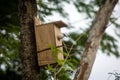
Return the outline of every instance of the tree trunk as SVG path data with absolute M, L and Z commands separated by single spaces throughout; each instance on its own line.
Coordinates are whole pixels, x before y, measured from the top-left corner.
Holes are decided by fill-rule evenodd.
M 104 32 L 107 27 L 107 24 L 109 20 L 111 14 L 114 8 L 118 1 L 119 0 L 102 0 L 102 2 L 100 8 L 94 21 L 92 25 L 92 30 L 91 28 L 90 33 L 88 39 L 86 43 L 85 50 L 84 50 L 82 59 L 80 63 L 80 66 L 75 75 L 74 80 L 88 80 L 90 74 L 92 69 L 92 67 L 94 63 L 96 55 L 97 50 L 99 46 L 99 44 L 102 38 L 102 36 Z
M 22 62 L 22 68 L 23 76 L 22 80 L 39 80 L 39 71 L 37 59 L 36 43 L 35 38 L 35 32 L 34 28 L 35 24 L 34 21 L 35 21 L 34 17 L 35 18 L 37 14 L 36 0 L 19 0 L 19 7 L 18 5 L 19 11 L 20 22 L 21 30 L 21 46 L 22 50 L 21 54 Z

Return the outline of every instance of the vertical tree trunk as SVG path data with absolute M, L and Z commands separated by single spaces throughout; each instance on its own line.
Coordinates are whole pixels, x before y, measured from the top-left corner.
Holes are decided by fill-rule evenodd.
M 115 6 L 118 1 L 119 0 L 102 0 L 102 2 L 100 8 L 94 21 L 92 25 L 92 30 L 91 28 L 90 33 L 88 39 L 86 43 L 85 50 L 84 50 L 82 59 L 80 63 L 80 66 L 75 75 L 74 80 L 88 80 L 90 74 L 92 69 L 92 67 L 94 63 L 96 55 L 97 50 L 103 34 L 107 26 L 107 24 L 109 20 L 111 14 Z
M 36 45 L 35 36 L 34 25 L 35 27 L 34 19 L 37 14 L 36 0 L 19 0 L 19 7 L 18 5 L 19 11 L 20 22 L 21 30 L 21 46 L 22 50 L 21 54 L 22 62 L 23 76 L 22 80 L 39 80 L 39 73 L 37 59 Z

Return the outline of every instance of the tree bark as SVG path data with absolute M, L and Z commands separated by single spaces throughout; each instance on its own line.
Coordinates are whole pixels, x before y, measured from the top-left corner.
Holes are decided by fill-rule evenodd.
M 35 25 L 34 21 L 35 21 L 34 17 L 35 18 L 37 14 L 37 9 L 36 0 L 19 0 L 19 7 L 18 5 L 19 11 L 20 22 L 21 30 L 21 46 L 22 50 L 21 54 L 22 62 L 22 69 L 23 75 L 22 80 L 39 80 L 39 71 L 37 59 L 36 43 L 35 38 L 35 32 L 34 27 Z
M 94 63 L 96 55 L 97 50 L 99 46 L 99 44 L 102 38 L 104 32 L 107 27 L 107 24 L 109 20 L 111 14 L 114 8 L 118 1 L 119 0 L 103 0 L 101 4 L 100 8 L 94 21 L 93 20 L 92 28 L 91 28 L 89 36 L 85 46 L 85 49 L 83 53 L 83 56 L 80 62 L 80 66 L 75 75 L 74 80 L 88 80 L 89 77 L 92 69 L 92 67 Z

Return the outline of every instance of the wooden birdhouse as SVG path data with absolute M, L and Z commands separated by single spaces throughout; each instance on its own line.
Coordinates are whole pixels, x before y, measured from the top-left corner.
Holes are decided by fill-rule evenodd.
M 60 38 L 60 35 L 62 35 L 61 31 L 60 33 L 60 28 L 64 27 L 67 25 L 61 21 L 55 21 L 57 22 L 53 22 L 44 24 L 38 25 L 35 27 L 36 41 L 37 48 L 38 62 L 39 66 L 43 66 L 45 65 L 52 64 L 56 63 L 56 55 L 59 60 L 63 60 L 64 59 L 62 51 L 62 42 Z M 55 53 L 52 51 L 50 46 L 54 46 L 56 48 L 60 50 L 58 53 Z

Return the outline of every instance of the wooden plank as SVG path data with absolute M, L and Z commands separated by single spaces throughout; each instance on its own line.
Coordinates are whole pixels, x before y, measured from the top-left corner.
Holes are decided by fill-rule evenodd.
M 47 25 L 53 24 L 57 26 L 58 28 L 67 27 L 67 24 L 60 20 L 61 21 L 56 21 L 52 22 L 39 25 L 36 25 L 36 27 Z
M 56 21 L 51 23 L 55 24 L 57 27 L 61 28 L 64 27 L 67 27 L 67 23 L 66 25 L 63 21 Z
M 63 53 L 60 53 L 63 51 L 62 42 L 63 41 L 58 39 L 58 35 L 59 35 L 63 34 L 60 32 L 60 28 L 59 28 L 55 26 L 54 27 L 55 32 L 54 30 L 55 34 L 55 42 L 56 46 L 62 46 L 58 48 L 61 52 L 59 53 L 58 54 L 58 59 L 63 60 L 64 58 Z
M 38 60 L 39 64 L 38 62 L 39 66 L 49 65 L 47 64 L 52 64 L 56 63 L 55 57 L 51 51 L 52 50 L 48 50 L 46 51 L 45 51 L 38 53 L 38 58 L 39 56 Z
M 42 25 L 38 27 L 36 27 L 36 39 L 37 47 L 37 51 L 40 51 L 49 47 L 49 45 L 51 45 L 55 46 L 55 40 L 54 36 L 55 38 L 54 33 L 55 33 L 54 30 L 53 24 L 48 24 L 50 25 Z
M 50 50 L 46 50 L 46 51 L 41 52 L 37 54 L 38 56 L 38 62 L 39 66 L 45 66 L 43 65 L 53 64 L 57 62 L 56 59 L 56 57 L 54 53 Z M 59 60 L 64 60 L 63 55 L 62 53 L 58 53 L 58 56 L 56 52 L 57 58 Z

